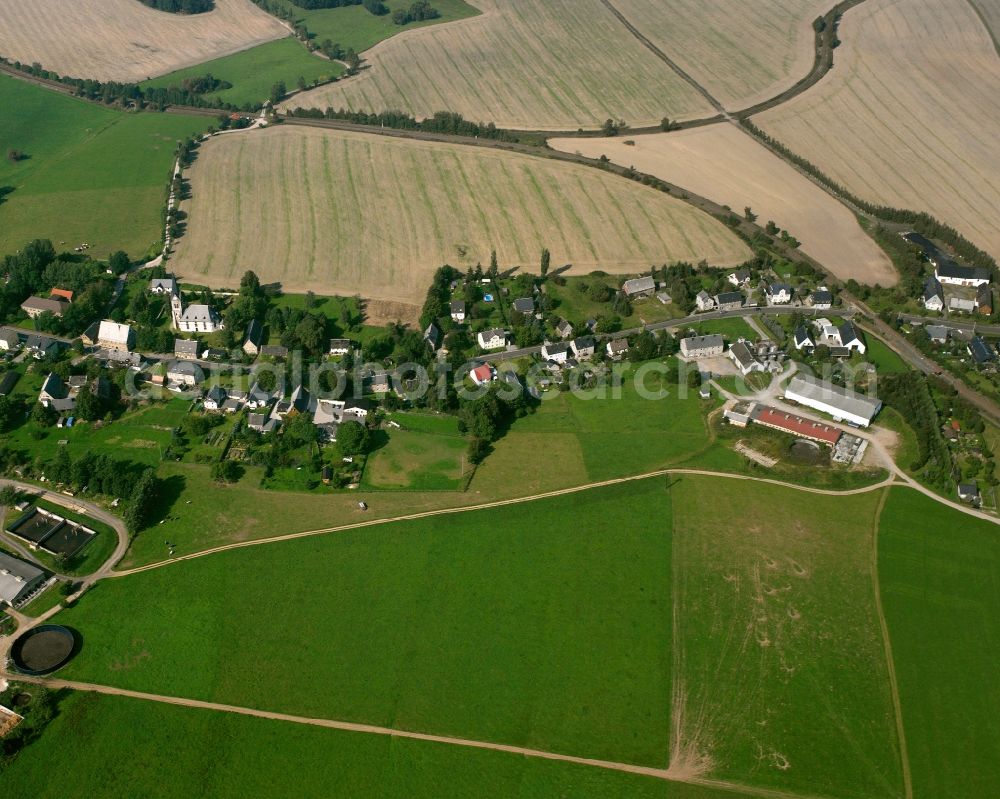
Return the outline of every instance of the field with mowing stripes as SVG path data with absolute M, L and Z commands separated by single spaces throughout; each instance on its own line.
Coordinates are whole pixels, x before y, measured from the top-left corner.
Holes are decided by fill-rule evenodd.
M 282 23 L 247 0 L 215 0 L 215 10 L 193 16 L 157 11 L 135 0 L 35 0 L 29 3 L 20 0 L 0 0 L 0 55 L 27 63 L 39 62 L 46 68 L 65 75 L 111 81 L 134 82 L 233 53 L 258 44 L 287 36 L 290 32 Z
M 1000 227 L 996 223 L 996 209 L 1000 207 L 1000 75 L 1000 58 L 984 24 L 967 0 L 872 0 L 848 12 L 840 25 L 841 47 L 837 49 L 834 69 L 823 81 L 796 99 L 753 119 L 759 126 L 865 200 L 930 212 L 995 256 L 1000 258 Z
M 363 296 L 417 305 L 423 300 L 432 272 L 444 262 L 460 267 L 488 261 L 494 247 L 501 265 L 536 265 L 543 246 L 551 249 L 553 265 L 572 264 L 575 271 L 639 272 L 654 264 L 680 259 L 728 265 L 749 257 L 745 245 L 715 219 L 670 196 L 595 169 L 480 148 L 306 128 L 281 128 L 219 137 L 205 144 L 189 173 L 194 198 L 182 205 L 189 215 L 187 232 L 178 242 L 173 268 L 184 281 L 220 287 L 235 286 L 250 262 L 263 282 L 280 281 L 286 291 Z
M 473 120 L 491 121 L 502 127 L 558 130 L 599 127 L 606 118 L 623 118 L 631 124 L 658 124 L 665 115 L 673 119 L 714 115 L 713 109 L 698 93 L 635 38 L 598 0 L 473 0 L 483 15 L 453 23 L 396 35 L 364 54 L 371 67 L 356 78 L 308 92 L 287 101 L 287 107 L 347 108 L 368 111 L 400 109 L 422 118 L 441 110 L 456 111 Z
M 996 525 L 957 514 L 912 491 L 897 489 L 892 492 L 881 519 L 879 543 L 879 570 L 881 590 L 896 667 L 904 727 L 913 775 L 913 795 L 918 799 L 1000 796 L 1000 693 L 997 689 L 996 671 L 1000 656 L 1000 529 Z
M 714 0 L 710 3 L 693 0 L 613 0 L 614 4 L 630 22 L 729 109 L 745 108 L 780 93 L 808 73 L 813 63 L 814 37 L 812 23 L 833 5 L 832 0 L 757 0 L 750 4 L 742 0 Z
M 615 162 L 660 177 L 740 212 L 749 205 L 757 215 L 761 226 L 770 219 L 801 241 L 801 249 L 843 280 L 853 278 L 863 283 L 893 285 L 898 278 L 890 260 L 863 230 L 850 210 L 734 125 L 718 124 L 670 133 L 636 136 L 634 145 L 626 145 L 622 138 L 606 139 L 562 138 L 548 141 L 553 148 L 594 158 L 605 155 Z

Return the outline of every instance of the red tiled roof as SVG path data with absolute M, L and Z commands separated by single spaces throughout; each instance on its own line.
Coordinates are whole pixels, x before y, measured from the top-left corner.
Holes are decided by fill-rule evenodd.
M 478 382 L 486 382 L 491 380 L 492 376 L 492 369 L 489 364 L 483 364 L 471 371 L 471 373 L 474 379 Z
M 58 288 L 53 288 L 50 293 L 50 297 L 54 298 L 59 297 L 63 298 L 69 301 L 72 301 L 74 295 L 74 291 Z
M 833 427 L 769 408 L 762 408 L 755 417 L 755 421 L 766 425 L 784 430 L 795 435 L 806 437 L 832 445 L 841 437 L 841 431 Z

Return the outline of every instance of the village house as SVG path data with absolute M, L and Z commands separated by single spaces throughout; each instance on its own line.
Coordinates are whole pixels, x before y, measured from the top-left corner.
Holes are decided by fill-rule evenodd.
M 333 356 L 344 356 L 350 353 L 352 349 L 352 343 L 350 340 L 341 338 L 336 338 L 334 339 L 330 339 L 329 346 L 329 354 Z
M 50 337 L 38 334 L 28 335 L 25 341 L 24 347 L 26 352 L 30 354 L 37 360 L 52 356 L 58 353 L 60 346 L 58 341 Z
M 197 360 L 199 352 L 199 344 L 197 340 L 191 339 L 175 339 L 174 344 L 174 357 L 183 360 Z
M 779 305 L 791 303 L 793 293 L 793 289 L 791 285 L 784 283 L 769 283 L 765 288 L 765 295 L 768 303 L 772 305 Z
M 70 304 L 63 298 L 46 298 L 35 296 L 31 296 L 21 304 L 21 308 L 30 318 L 34 319 L 42 314 L 47 312 L 57 317 L 61 317 Z
M 423 339 L 432 350 L 436 351 L 440 345 L 441 337 L 441 331 L 432 321 L 423 332 Z
M 76 405 L 75 394 L 59 375 L 53 372 L 46 377 L 41 387 L 38 400 L 43 406 L 53 409 L 61 413 L 72 411 Z
M 809 295 L 808 302 L 810 306 L 818 310 L 826 310 L 831 308 L 833 304 L 833 294 L 826 286 L 819 287 Z
M 90 347 L 95 347 L 98 342 L 100 327 L 100 320 L 91 323 L 80 336 L 81 343 L 85 346 Z
M 951 260 L 946 260 L 936 265 L 935 276 L 942 284 L 971 287 L 977 287 L 990 283 L 990 270 L 980 267 L 974 267 L 962 266 Z
M 614 360 L 620 360 L 627 352 L 629 348 L 629 344 L 627 338 L 619 338 L 607 342 L 606 349 L 608 357 Z
M 744 377 L 754 371 L 764 371 L 764 366 L 756 357 L 747 344 L 745 340 L 740 340 L 730 346 L 728 353 L 730 358 L 739 370 Z
M 743 294 L 739 292 L 724 292 L 715 296 L 715 304 L 720 311 L 726 311 L 740 309 L 743 305 L 745 299 Z
M 500 328 L 488 329 L 477 334 L 477 340 L 480 348 L 486 350 L 492 350 L 504 348 L 507 343 L 507 335 L 506 331 Z
M 257 319 L 252 319 L 248 324 L 246 329 L 242 346 L 243 352 L 249 356 L 254 357 L 260 354 L 260 348 L 263 338 L 263 326 Z
M 70 303 L 73 301 L 74 296 L 74 292 L 71 290 L 60 288 L 55 288 L 55 287 L 50 290 L 50 298 L 55 299 L 62 299 Z
M 707 311 L 713 309 L 715 306 L 715 299 L 706 291 L 702 290 L 697 294 L 695 299 L 697 311 Z
M 16 331 L 10 328 L 0 328 L 0 350 L 5 351 L 12 351 L 17 349 L 20 345 L 20 336 Z
M 856 351 L 860 354 L 865 354 L 867 346 L 863 337 L 860 332 L 852 322 L 848 320 L 842 323 L 837 329 L 837 337 L 839 340 L 839 345 L 848 349 Z
M 153 278 L 150 282 L 149 291 L 155 294 L 172 296 L 178 293 L 178 287 L 176 279 L 171 276 L 162 278 Z
M 988 316 L 993 313 L 993 294 L 992 290 L 988 284 L 984 284 L 979 287 L 976 298 L 976 306 L 977 310 L 980 314 Z
M 514 312 L 527 316 L 534 314 L 535 310 L 535 303 L 533 297 L 523 297 L 514 300 L 512 304 L 512 308 Z
M 927 325 L 925 328 L 925 332 L 932 343 L 939 344 L 946 344 L 949 336 L 949 329 L 943 325 Z
M 258 410 L 270 406 L 274 400 L 273 394 L 260 386 L 259 382 L 255 382 L 248 392 L 244 400 L 246 407 L 252 410 Z M 233 396 L 233 392 L 230 392 L 230 396 Z
M 282 345 L 264 345 L 259 348 L 259 355 L 262 357 L 276 359 L 284 359 L 288 357 L 289 353 L 288 348 Z
M 254 412 L 248 415 L 247 420 L 247 428 L 263 434 L 275 432 L 279 428 L 281 423 L 280 419 L 274 417 L 268 414 Z
M 984 366 L 993 363 L 996 359 L 995 353 L 982 337 L 976 336 L 969 341 L 967 347 L 967 351 L 977 366 Z
M 655 281 L 651 275 L 627 280 L 622 284 L 622 291 L 627 298 L 632 299 L 651 296 L 654 292 L 656 287 Z
M 716 334 L 691 336 L 680 340 L 680 352 L 685 357 L 695 359 L 714 357 L 722 355 L 724 350 L 724 339 L 722 335 Z
M 97 346 L 107 350 L 114 350 L 126 352 L 130 352 L 134 344 L 134 335 L 129 325 L 115 322 L 111 320 L 103 320 L 100 324 L 98 333 Z
M 980 500 L 980 493 L 978 487 L 978 483 L 974 481 L 960 483 L 958 486 L 958 497 L 963 501 L 978 504 Z
M 227 398 L 226 390 L 218 385 L 214 385 L 206 394 L 203 404 L 206 411 L 215 411 L 222 410 Z
M 547 362 L 559 364 L 564 364 L 569 357 L 570 349 L 570 345 L 562 342 L 556 343 L 546 342 L 541 349 L 542 358 Z
M 941 284 L 935 276 L 930 275 L 925 282 L 924 291 L 922 298 L 925 309 L 937 312 L 941 312 L 944 309 L 945 303 L 943 288 Z
M 583 336 L 575 339 L 571 342 L 571 346 L 574 356 L 580 360 L 587 360 L 594 356 L 596 349 L 596 342 L 593 336 Z
M 751 272 L 747 269 L 741 269 L 730 273 L 727 277 L 728 282 L 732 284 L 735 287 L 741 289 L 745 288 L 751 283 Z
M 462 300 L 453 300 L 450 304 L 450 315 L 452 320 L 457 323 L 464 323 L 466 316 L 466 303 Z
M 363 388 L 365 393 L 378 394 L 388 394 L 392 389 L 392 382 L 389 373 L 383 371 L 373 373 L 363 379 Z
M 476 367 L 470 371 L 469 376 L 475 385 L 480 386 L 493 382 L 496 378 L 496 369 L 489 364 L 484 363 Z
M 794 345 L 797 350 L 811 350 L 815 348 L 815 343 L 810 335 L 804 325 L 799 325 L 794 332 Z
M 555 332 L 560 338 L 565 340 L 573 335 L 574 330 L 572 325 L 566 319 L 560 319 L 555 326 Z
M 200 384 L 204 379 L 204 373 L 198 365 L 187 361 L 173 361 L 167 366 L 166 375 L 166 379 L 168 383 L 176 386 L 181 386 L 192 387 Z

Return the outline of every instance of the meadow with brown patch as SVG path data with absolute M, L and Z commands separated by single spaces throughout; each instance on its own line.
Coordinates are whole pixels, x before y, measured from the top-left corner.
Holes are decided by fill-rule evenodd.
M 892 285 L 899 279 L 890 260 L 864 231 L 851 211 L 829 194 L 734 125 L 720 124 L 668 133 L 637 136 L 629 140 L 621 138 L 606 139 L 560 138 L 548 140 L 555 149 L 595 158 L 605 155 L 614 162 L 656 176 L 730 207 L 740 214 L 749 205 L 758 216 L 760 225 L 769 220 L 786 229 L 801 242 L 801 249 L 843 280 L 853 278 L 862 283 Z
M 280 282 L 286 291 L 349 295 L 412 304 L 421 303 L 434 270 L 446 262 L 461 267 L 488 262 L 494 248 L 502 265 L 535 268 L 543 246 L 551 250 L 553 265 L 571 264 L 575 272 L 636 273 L 656 264 L 678 260 L 726 265 L 740 262 L 750 255 L 744 244 L 718 221 L 678 199 L 630 181 L 584 166 L 473 147 L 300 127 L 218 137 L 204 145 L 189 172 L 193 197 L 181 207 L 189 214 L 187 231 L 177 244 L 173 267 L 183 281 L 219 287 L 236 286 L 246 268 L 253 268 L 264 282 Z
M 1000 256 L 1000 227 L 995 223 L 1000 200 L 1000 58 L 984 23 L 967 0 L 871 0 L 846 13 L 840 28 L 841 47 L 837 49 L 834 69 L 818 84 L 790 102 L 754 118 L 756 124 L 858 196 L 873 202 L 931 212 L 993 255 Z
M 247 0 L 215 0 L 215 10 L 201 14 L 185 15 L 158 11 L 135 0 L 45 0 L 0 0 L 0 56 L 26 63 L 39 62 L 46 68 L 64 75 L 108 81 L 138 81 L 234 53 L 262 43 L 288 36 L 291 32 L 282 23 Z

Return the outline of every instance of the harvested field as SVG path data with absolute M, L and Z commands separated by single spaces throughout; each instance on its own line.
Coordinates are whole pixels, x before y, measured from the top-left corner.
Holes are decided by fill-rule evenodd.
M 1000 203 L 1000 91 L 1000 60 L 990 35 L 973 6 L 965 0 L 872 0 L 847 13 L 840 27 L 841 45 L 832 72 L 819 84 L 792 101 L 755 118 L 757 124 L 859 196 L 871 201 L 931 212 L 995 256 L 1000 257 L 1000 228 L 995 221 Z
M 0 55 L 28 63 L 37 62 L 64 75 L 102 80 L 137 81 L 240 51 L 254 45 L 288 36 L 290 32 L 282 23 L 247 0 L 215 0 L 215 11 L 194 15 L 181 15 L 154 10 L 135 0 L 78 0 L 68 3 L 63 0 L 0 0 Z
M 557 149 L 596 158 L 604 154 L 615 162 L 662 178 L 741 212 L 748 204 L 758 216 L 760 224 L 770 219 L 803 242 L 800 248 L 844 281 L 852 277 L 862 283 L 893 285 L 898 279 L 891 261 L 862 229 L 851 211 L 792 167 L 733 125 L 720 124 L 671 133 L 638 136 L 630 146 L 622 139 L 552 139 L 548 143 Z
M 371 67 L 356 78 L 301 94 L 286 103 L 290 107 L 331 107 L 370 111 L 400 109 L 422 118 L 441 110 L 457 111 L 469 119 L 490 121 L 507 128 L 560 130 L 598 127 L 608 117 L 623 118 L 631 124 L 657 124 L 665 116 L 676 119 L 714 115 L 708 103 L 667 65 L 647 49 L 597 0 L 474 0 L 483 15 L 452 23 L 397 35 L 364 54 Z
M 702 0 L 613 0 L 614 4 L 629 21 L 729 109 L 745 108 L 788 89 L 809 72 L 814 55 L 812 22 L 833 6 L 833 0 L 760 0 L 750 3 L 739 0 L 716 0 L 708 4 Z
M 632 273 L 677 259 L 733 265 L 749 256 L 746 246 L 718 221 L 679 200 L 633 182 L 586 167 L 488 149 L 299 127 L 217 137 L 204 145 L 189 174 L 194 198 L 183 205 L 189 216 L 187 233 L 178 241 L 174 268 L 184 281 L 220 287 L 236 285 L 246 268 L 253 268 L 264 282 L 280 282 L 285 291 L 348 295 L 413 304 L 422 302 L 433 271 L 445 262 L 460 267 L 488 261 L 494 247 L 501 265 L 535 265 L 542 247 L 551 249 L 553 265 L 572 264 L 576 272 Z

